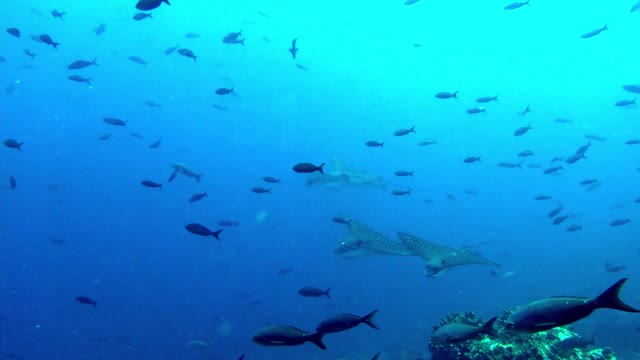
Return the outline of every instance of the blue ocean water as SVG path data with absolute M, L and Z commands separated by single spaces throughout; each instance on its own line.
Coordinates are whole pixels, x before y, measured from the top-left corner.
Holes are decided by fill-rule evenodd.
M 450 312 L 473 311 L 486 319 L 528 301 L 555 295 L 595 296 L 622 277 L 630 278 L 621 297 L 633 305 L 640 301 L 639 185 L 640 146 L 625 143 L 640 138 L 638 107 L 613 105 L 636 97 L 621 86 L 639 83 L 635 39 L 640 30 L 640 13 L 629 13 L 633 1 L 531 1 L 531 5 L 505 12 L 506 1 L 421 1 L 409 6 L 400 1 L 339 2 L 247 1 L 219 2 L 174 0 L 151 11 L 154 19 L 133 20 L 136 1 L 1 1 L 0 80 L 0 138 L 24 142 L 21 152 L 4 146 L 0 152 L 0 356 L 13 353 L 27 359 L 235 359 L 245 352 L 248 359 L 370 359 L 377 351 L 399 360 L 399 351 L 424 352 L 434 324 Z M 395 241 L 398 230 L 455 248 L 489 242 L 473 248 L 502 267 L 462 266 L 435 279 L 425 278 L 423 259 L 383 255 L 346 260 L 333 251 L 347 235 L 346 227 L 330 219 L 349 215 Z M 308 344 L 296 347 L 262 347 L 250 339 L 264 325 L 289 324 L 311 331 L 323 318 L 343 312 L 363 315 L 377 308 L 379 332 L 365 326 L 326 337 L 327 352 Z M 596 333 L 598 346 L 611 346 L 623 359 L 640 352 L 637 315 L 601 309 L 574 326 L 582 334 Z M 335 160 L 391 182 L 385 189 L 340 183 L 335 187 L 306 184 L 310 176 L 291 171 L 296 162 L 325 163 L 327 173 L 336 168 Z M 238 226 L 223 229 L 220 242 L 186 232 L 185 224 L 197 222 L 215 230 L 220 219 L 238 221 Z M 168 183 L 175 162 L 183 162 L 204 175 L 199 183 L 183 175 Z M 305 285 L 331 289 L 332 299 L 302 297 L 296 292 Z M 591 141 L 587 156 L 574 164 L 550 161 L 555 157 L 567 157 Z M 547 213 L 561 204 L 569 219 L 554 226 Z M 224 35 L 241 30 L 246 46 L 222 43 Z M 98 65 L 74 71 L 66 69 L 74 60 L 96 60 Z M 192 49 L 197 61 L 164 50 L 174 46 Z M 61 44 L 55 49 L 30 38 L 46 33 Z M 607 24 L 608 30 L 585 40 L 580 35 Z M 105 116 L 126 120 L 124 128 L 103 123 Z M 588 192 L 579 182 L 596 178 L 601 185 Z M 505 169 L 496 164 L 524 160 L 523 168 Z M 163 190 L 140 186 L 142 179 L 163 183 Z M 76 296 L 87 296 L 98 302 L 95 307 L 77 303 Z M 198 350 L 185 345 L 192 340 L 204 340 L 209 346 Z M 209 196 L 194 204 L 187 201 L 193 194 L 206 191 Z M 435 93 L 458 91 L 457 99 L 438 99 Z M 475 98 L 498 95 L 498 101 L 478 105 Z M 90 78 L 90 85 L 68 80 L 74 74 Z M 298 38 L 296 59 L 287 51 L 293 38 Z M 215 89 L 233 88 L 236 95 L 216 96 Z M 250 192 L 256 185 L 273 189 L 269 195 Z M 415 132 L 399 138 L 394 131 L 415 126 Z M 626 267 L 622 272 L 606 272 L 605 263 Z M 542 172 L 555 164 L 564 166 L 557 175 Z M 414 170 L 414 177 L 396 177 L 396 170 Z M 264 184 L 262 176 L 279 177 L 280 184 Z M 22 31 L 19 39 L 3 30 L 12 26 Z M 516 129 L 530 125 L 532 129 L 522 136 L 513 136 Z M 613 228 L 611 221 L 631 218 L 631 223 Z M 392 190 L 411 189 L 411 195 L 393 196 Z M 480 105 L 485 111 L 472 116 L 465 111 Z M 384 148 L 364 146 L 370 140 L 384 142 Z M 522 150 L 535 151 L 534 158 L 517 157 Z M 146 66 L 129 61 L 130 55 L 145 59 Z M 481 156 L 481 161 L 468 165 L 463 158 Z M 50 15 L 53 9 L 66 12 L 62 19 Z M 572 223 L 583 227 L 578 232 L 565 231 Z M 93 33 L 98 24 L 107 24 L 103 34 Z M 588 140 L 584 135 L 599 135 L 607 141 Z M 551 200 L 535 201 L 537 195 L 551 195 Z M 37 54 L 33 60 L 23 53 L 25 48 Z M 417 146 L 427 140 L 438 141 L 432 146 Z M 15 189 L 9 187 L 9 176 L 16 178 Z M 148 145 L 161 138 L 159 149 Z

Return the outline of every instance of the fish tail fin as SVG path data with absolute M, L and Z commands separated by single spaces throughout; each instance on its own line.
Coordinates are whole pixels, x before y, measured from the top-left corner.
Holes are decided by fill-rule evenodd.
M 322 341 L 324 334 L 319 332 L 311 335 L 309 335 L 308 340 L 320 348 L 324 350 L 328 349 L 327 348 Z
M 97 62 L 97 58 L 94 57 L 93 61 L 91 62 L 94 66 L 98 66 Z
M 373 321 L 374 318 L 378 311 L 377 309 L 364 316 L 362 320 L 364 323 L 373 328 L 379 330 L 379 328 Z
M 84 81 L 89 85 L 91 85 L 91 78 L 88 78 Z
M 329 288 L 323 292 L 323 295 L 330 299 L 331 299 L 330 292 L 331 288 Z
M 596 308 L 608 308 L 627 312 L 636 313 L 640 313 L 640 310 L 632 307 L 622 301 L 619 297 L 619 293 L 625 283 L 629 279 L 623 278 L 610 287 L 595 299 Z
M 635 97 L 631 102 L 631 104 L 636 104 L 636 101 L 637 97 Z
M 239 360 L 243 360 L 246 354 L 242 354 L 238 359 Z
M 318 171 L 323 174 L 324 174 L 324 170 L 323 168 L 325 165 L 325 163 L 323 163 L 318 167 Z
M 486 334 L 493 337 L 497 334 L 493 326 L 496 321 L 498 317 L 496 316 L 489 320 L 481 326 L 480 333 L 485 334 Z
M 409 133 L 410 132 L 416 133 L 415 129 L 415 125 L 413 126 L 409 129 Z
M 595 346 L 596 344 L 595 345 L 596 338 L 596 334 L 594 333 L 591 338 L 588 342 L 587 345 L 591 345 Z
M 205 191 L 203 195 L 204 197 L 208 196 L 208 193 L 206 192 Z
M 494 101 L 498 101 L 498 95 L 497 95 L 495 96 L 494 97 Z
M 169 1 L 170 0 L 161 0 L 168 5 L 171 5 Z
M 245 40 L 246 39 L 243 39 L 239 41 L 240 44 L 244 46 L 245 46 L 245 42 L 244 44 Z
M 379 352 L 375 354 L 371 359 L 372 360 L 378 360 L 380 356 L 381 353 Z
M 220 229 L 216 231 L 211 233 L 211 235 L 215 237 L 219 242 L 220 240 L 219 236 L 220 234 L 223 230 L 224 229 Z
M 522 164 L 525 162 L 523 161 L 522 161 L 518 163 L 517 166 L 518 168 L 522 169 Z
M 271 193 L 271 188 L 267 188 L 269 189 L 266 189 L 266 193 L 272 194 Z
M 407 192 L 407 194 L 411 194 L 412 190 L 413 189 L 409 189 Z
M 381 144 L 380 142 L 380 147 L 384 147 L 384 142 L 382 142 Z M 635 104 L 635 100 L 634 98 L 634 102 Z
M 200 183 L 200 180 L 203 175 L 204 177 L 204 174 L 199 174 L 195 176 L 197 182 Z
M 149 12 L 148 17 L 153 19 L 152 13 L 150 13 Z
M 162 191 L 163 189 L 162 184 L 158 184 L 157 187 L 161 189 Z
M 97 302 L 95 301 L 93 301 L 92 304 L 93 307 L 96 307 L 97 306 Z
M 57 49 L 58 45 L 60 45 L 60 43 L 53 42 L 52 45 L 54 48 L 55 49 Z
M 452 97 L 457 99 L 458 97 L 458 92 L 460 91 L 455 91 L 452 95 Z
M 194 62 L 197 62 L 197 57 L 199 57 L 194 55 L 193 58 Z

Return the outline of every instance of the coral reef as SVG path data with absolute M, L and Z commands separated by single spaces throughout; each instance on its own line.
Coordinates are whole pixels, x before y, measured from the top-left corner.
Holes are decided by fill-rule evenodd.
M 567 328 L 559 327 L 546 331 L 530 334 L 511 332 L 505 329 L 505 319 L 509 316 L 509 311 L 500 317 L 494 324 L 494 335 L 490 336 L 482 334 L 475 338 L 467 341 L 449 343 L 441 342 L 431 339 L 428 346 L 432 356 L 432 360 L 615 360 L 616 356 L 611 349 L 607 348 L 588 347 L 586 341 L 580 338 L 580 335 Z M 472 312 L 451 313 L 433 327 L 434 332 L 444 325 L 458 323 L 479 327 L 485 322 Z M 576 347 L 566 345 L 566 344 L 577 345 Z

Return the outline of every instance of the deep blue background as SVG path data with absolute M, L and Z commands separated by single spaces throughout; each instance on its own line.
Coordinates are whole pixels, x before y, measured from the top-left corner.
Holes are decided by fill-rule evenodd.
M 0 3 L 3 27 L 20 27 L 22 38 L 1 34 L 0 86 L 16 84 L 14 92 L 0 94 L 0 137 L 25 141 L 23 152 L 0 148 L 0 179 L 17 178 L 17 189 L 0 188 L 0 355 L 13 351 L 28 359 L 234 359 L 244 352 L 253 358 L 369 359 L 377 350 L 425 350 L 432 325 L 448 312 L 472 310 L 487 318 L 532 299 L 561 294 L 595 296 L 622 276 L 631 278 L 622 295 L 631 305 L 640 303 L 640 283 L 638 210 L 640 149 L 623 143 L 640 135 L 637 107 L 617 108 L 612 103 L 635 96 L 620 89 L 623 84 L 638 83 L 636 34 L 640 31 L 640 14 L 629 14 L 630 2 L 532 1 L 532 6 L 506 13 L 503 1 L 420 2 L 408 7 L 399 2 L 235 1 L 212 5 L 207 1 L 175 1 L 152 12 L 155 19 L 133 22 L 134 1 L 75 2 L 7 1 Z M 424 279 L 422 261 L 417 258 L 374 257 L 348 261 L 331 252 L 347 232 L 329 219 L 348 214 L 393 238 L 401 230 L 453 247 L 491 241 L 477 250 L 501 264 L 508 277 L 494 277 L 481 265 L 456 269 L 437 279 Z M 325 317 L 338 312 L 362 314 L 380 308 L 377 321 L 382 331 L 362 327 L 326 338 L 327 352 L 308 344 L 293 348 L 263 348 L 249 341 L 254 331 L 267 324 L 287 323 L 311 330 Z M 376 188 L 333 191 L 305 185 L 306 177 L 290 170 L 296 162 L 330 163 L 334 153 L 355 167 L 413 190 L 412 196 L 396 197 Z M 612 347 L 622 355 L 638 351 L 638 316 L 603 309 L 575 326 L 587 336 L 596 331 L 599 345 Z M 559 176 L 542 175 L 542 169 L 503 169 L 496 166 L 499 161 L 517 161 L 520 150 L 531 149 L 538 155 L 526 162 L 548 167 L 553 156 L 568 156 L 588 141 L 584 134 L 605 135 L 607 142 L 594 142 L 586 159 L 567 167 Z M 220 242 L 186 233 L 184 225 L 194 221 L 214 228 L 220 219 L 238 220 L 240 226 L 223 231 Z M 550 194 L 574 216 L 561 226 L 552 226 L 546 215 L 556 204 L 532 200 L 538 194 Z M 184 162 L 205 175 L 200 184 L 183 176 L 166 185 L 173 162 Z M 332 287 L 333 300 L 301 298 L 295 291 L 304 286 Z M 486 104 L 487 112 L 473 117 L 465 113 L 477 97 L 499 95 L 498 102 Z M 249 191 L 266 175 L 282 178 L 269 195 L 260 196 Z M 247 37 L 246 47 L 222 44 L 224 34 L 240 30 Z M 198 54 L 197 62 L 163 51 L 176 43 Z M 61 43 L 58 51 L 31 40 L 29 35 L 47 33 Z M 100 66 L 72 72 L 65 67 L 74 60 L 95 58 Z M 287 50 L 293 37 L 299 38 L 298 61 L 310 70 L 297 69 Z M 602 187 L 588 193 L 578 183 L 585 178 L 600 178 Z M 193 338 L 208 341 L 209 349 L 193 352 L 184 346 Z M 608 23 L 611 30 L 585 41 L 580 34 Z M 101 121 L 104 116 L 126 119 L 126 128 L 112 128 Z M 92 87 L 66 80 L 71 73 L 92 77 Z M 628 266 L 623 273 L 611 274 L 604 271 L 605 261 Z M 438 91 L 460 91 L 460 99 L 440 100 L 433 96 Z M 87 295 L 99 302 L 95 308 L 75 303 L 74 296 Z M 401 138 L 391 136 L 395 130 L 415 125 L 417 133 Z M 165 183 L 163 191 L 139 186 L 144 178 Z M 216 97 L 214 89 L 233 86 L 239 96 Z M 607 224 L 617 218 L 632 218 L 632 224 L 614 229 Z M 193 193 L 205 191 L 211 196 L 195 204 L 186 202 Z M 513 137 L 513 130 L 531 123 L 533 130 L 521 137 Z M 394 178 L 394 170 L 415 170 L 415 178 Z M 366 140 L 385 141 L 384 149 L 364 147 Z M 91 30 L 100 23 L 109 24 L 105 33 L 97 37 Z M 53 8 L 68 12 L 62 21 L 48 14 Z M 126 57 L 139 56 L 148 61 L 147 67 L 132 63 Z M 469 165 L 461 161 L 468 156 L 482 156 L 482 162 Z M 583 225 L 583 232 L 564 231 L 570 222 Z M 436 139 L 438 145 L 417 147 L 418 141 Z M 39 55 L 32 61 L 22 53 L 26 47 Z M 147 149 L 158 137 L 164 141 L 158 150 Z M 529 104 L 533 112 L 521 118 L 517 113 Z M 163 104 L 160 109 L 143 105 L 147 99 Z M 570 125 L 553 122 L 557 117 L 572 119 Z M 185 39 L 186 32 L 200 33 L 200 39 Z M 113 134 L 110 141 L 97 140 L 104 132 Z M 276 273 L 287 266 L 295 270 L 283 276 Z M 228 111 L 214 110 L 213 103 L 230 107 Z M 266 221 L 255 221 L 261 211 L 268 214 Z

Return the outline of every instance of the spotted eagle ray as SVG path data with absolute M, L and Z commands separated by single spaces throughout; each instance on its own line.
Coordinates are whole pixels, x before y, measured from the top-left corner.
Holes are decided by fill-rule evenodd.
M 467 246 L 459 249 L 454 248 L 429 242 L 409 234 L 399 232 L 398 236 L 403 244 L 411 251 L 415 254 L 423 258 L 426 262 L 426 276 L 436 278 L 450 268 L 463 265 L 479 264 L 491 266 L 500 266 L 499 264 L 487 259 Z
M 306 185 L 322 184 L 325 188 L 332 189 L 340 189 L 347 186 L 360 187 L 364 186 L 375 187 L 385 189 L 389 183 L 386 179 L 370 175 L 364 172 L 351 167 L 345 164 L 343 160 L 338 155 L 333 155 L 332 167 L 323 174 L 317 172 L 310 174 Z
M 334 251 L 345 258 L 357 258 L 372 255 L 399 255 L 403 256 L 416 255 L 401 243 L 396 242 L 389 239 L 383 235 L 370 228 L 366 225 L 355 220 L 351 219 L 347 225 L 349 228 L 349 234 L 348 238 L 342 241 Z

